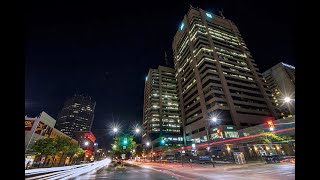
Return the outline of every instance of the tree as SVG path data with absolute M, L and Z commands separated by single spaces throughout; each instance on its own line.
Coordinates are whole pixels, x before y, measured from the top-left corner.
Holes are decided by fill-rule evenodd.
M 73 155 L 77 153 L 79 150 L 79 148 L 77 144 L 72 144 L 71 140 L 70 142 L 71 144 L 69 146 L 65 147 L 64 153 L 66 156 L 66 157 L 70 156 L 68 157 L 73 157 Z M 80 148 L 81 150 L 83 149 L 81 148 Z M 84 150 L 83 151 L 84 153 Z
M 122 136 L 118 137 L 115 137 L 114 139 L 114 143 L 112 145 L 112 149 L 115 155 L 119 156 L 121 154 L 126 154 L 128 153 L 135 147 L 136 143 L 133 136 Z M 125 145 L 125 149 L 124 147 Z
M 137 156 L 141 156 L 143 151 L 143 148 L 141 144 L 137 145 L 137 146 L 135 150 L 136 157 Z
M 53 164 L 56 160 L 56 156 L 60 156 L 58 155 L 61 154 L 58 164 L 58 166 L 65 152 L 67 152 L 70 146 L 72 145 L 71 138 L 66 137 L 62 137 L 58 136 L 54 138 L 56 146 L 56 154 L 54 155 Z
M 42 158 L 44 154 L 46 156 L 56 154 L 56 150 L 57 151 L 55 142 L 54 138 L 43 138 L 45 139 L 40 139 L 38 140 L 32 145 L 31 149 L 39 153 L 40 157 L 40 161 Z M 38 167 L 40 167 L 40 162 L 39 165 Z
M 40 154 L 40 160 L 45 154 L 45 156 L 49 156 L 49 155 L 53 157 L 53 161 L 51 161 L 50 165 L 54 164 L 56 160 L 56 156 L 62 155 L 60 157 L 59 164 L 64 155 L 69 156 L 75 155 L 77 152 L 79 156 L 85 152 L 80 148 L 76 144 L 72 143 L 71 138 L 65 137 L 61 137 L 57 136 L 59 137 L 39 139 L 35 142 L 31 148 Z
M 85 151 L 81 148 L 77 146 L 76 152 L 74 153 L 71 159 L 70 163 L 73 163 L 74 161 L 78 161 L 79 159 L 84 157 L 84 155 Z

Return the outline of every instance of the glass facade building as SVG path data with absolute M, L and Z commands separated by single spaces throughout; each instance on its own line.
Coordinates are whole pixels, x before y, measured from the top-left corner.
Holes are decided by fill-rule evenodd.
M 74 132 L 79 131 L 91 131 L 91 129 L 94 117 L 94 113 L 96 102 L 91 99 L 91 97 L 87 97 L 80 95 L 75 95 L 75 96 L 71 98 L 66 101 L 63 108 L 59 114 L 57 119 L 57 129 L 58 129 L 65 134 L 69 136 L 74 138 Z
M 161 145 L 169 147 L 175 145 L 179 146 L 183 144 L 183 140 L 181 135 L 182 131 L 181 123 L 181 119 L 179 115 L 178 103 L 178 99 L 176 89 L 176 84 L 175 73 L 174 69 L 169 67 L 159 66 L 158 69 L 150 69 L 145 81 L 144 98 L 143 126 L 143 131 L 144 133 L 142 137 L 144 143 L 148 142 L 152 143 L 152 147 L 157 147 Z
M 264 80 L 267 84 L 268 88 L 272 93 L 272 99 L 273 101 L 276 105 L 276 111 L 280 114 L 279 116 L 284 118 L 286 117 L 290 117 L 295 114 L 295 67 L 281 62 L 269 69 L 263 73 Z M 290 98 L 290 102 L 285 102 L 285 97 Z

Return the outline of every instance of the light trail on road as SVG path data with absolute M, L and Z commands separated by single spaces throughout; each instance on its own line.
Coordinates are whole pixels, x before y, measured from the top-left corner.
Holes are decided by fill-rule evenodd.
M 111 160 L 108 158 L 106 159 L 86 164 L 69 166 L 59 167 L 47 168 L 43 168 L 35 169 L 25 170 L 25 179 L 28 180 L 39 179 L 43 180 L 48 179 L 52 180 L 59 179 L 63 179 L 61 180 L 73 178 L 83 174 L 91 172 L 95 172 L 100 169 L 110 164 Z

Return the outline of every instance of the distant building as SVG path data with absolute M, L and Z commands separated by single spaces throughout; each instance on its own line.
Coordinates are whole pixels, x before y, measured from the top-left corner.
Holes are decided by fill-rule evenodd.
M 174 74 L 174 69 L 162 66 L 160 66 L 156 69 L 150 69 L 147 77 L 146 77 L 144 93 L 144 101 L 143 124 L 143 133 L 142 139 L 144 143 L 151 142 L 150 147 L 161 149 L 161 147 L 181 146 L 183 143 L 181 121 L 179 114 L 177 93 L 176 88 L 176 80 Z
M 263 73 L 263 76 L 267 85 L 269 89 L 272 93 L 272 99 L 276 105 L 278 113 L 280 113 L 281 118 L 282 117 L 290 117 L 295 114 L 295 67 L 281 62 L 269 69 Z M 286 97 L 291 99 L 287 100 L 291 102 L 286 102 L 285 99 Z
M 62 110 L 59 114 L 58 116 L 57 127 L 60 131 L 66 134 L 71 137 L 75 137 L 74 136 L 73 132 L 78 131 L 91 131 L 92 124 L 94 119 L 94 112 L 96 104 L 97 103 L 90 98 L 92 97 L 87 97 L 80 95 L 75 95 L 75 96 L 71 98 L 66 101 Z
M 198 8 L 191 7 L 183 19 L 174 37 L 172 45 L 174 59 L 175 75 L 178 85 L 179 105 L 187 144 L 196 143 L 204 143 L 210 141 L 215 141 L 222 138 L 218 132 L 222 130 L 216 127 L 226 126 L 232 129 L 227 134 L 227 138 L 233 138 L 238 137 L 236 130 L 265 123 L 269 119 L 276 119 L 276 113 L 274 109 L 275 104 L 270 101 L 271 97 L 271 93 L 267 88 L 262 75 L 259 71 L 258 67 L 236 25 L 230 20 L 225 18 L 222 14 L 218 15 L 208 11 Z
M 85 150 L 85 159 L 86 157 L 88 161 L 90 159 L 97 154 L 98 147 L 98 143 L 96 142 L 96 138 L 92 132 L 88 131 L 76 131 L 73 133 L 75 138 L 79 143 L 79 147 L 80 147 Z

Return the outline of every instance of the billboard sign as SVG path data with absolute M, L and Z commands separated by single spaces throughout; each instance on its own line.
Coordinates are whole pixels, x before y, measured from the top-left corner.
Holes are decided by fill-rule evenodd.
M 42 136 L 49 137 L 53 129 L 53 128 L 48 125 L 43 123 L 43 122 L 40 121 L 38 124 L 37 128 L 36 129 L 35 133 L 40 135 Z
M 25 131 L 30 131 L 31 130 L 34 123 L 34 120 L 25 120 Z
M 92 142 L 95 142 L 96 139 L 94 135 L 92 134 L 94 133 L 89 132 L 88 133 L 84 133 L 83 137 L 86 138 L 90 139 Z

